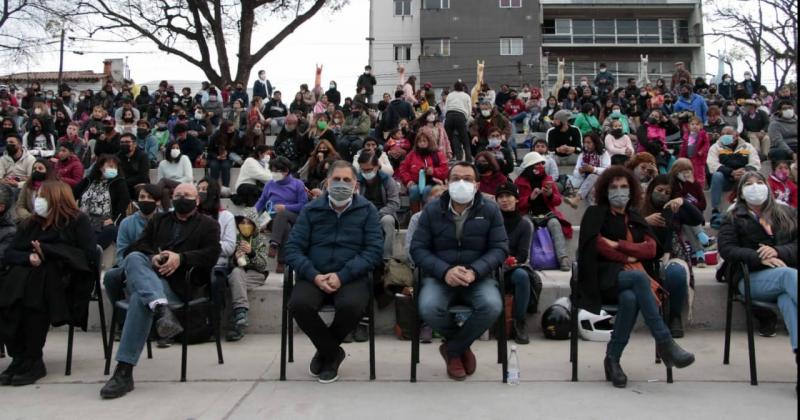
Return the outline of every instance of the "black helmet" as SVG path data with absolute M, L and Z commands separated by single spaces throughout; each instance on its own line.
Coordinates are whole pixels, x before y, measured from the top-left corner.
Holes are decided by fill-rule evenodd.
M 568 297 L 561 297 L 545 310 L 541 318 L 541 325 L 542 331 L 545 337 L 551 339 L 564 340 L 570 338 L 571 324 L 571 318 L 569 309 L 570 303 Z

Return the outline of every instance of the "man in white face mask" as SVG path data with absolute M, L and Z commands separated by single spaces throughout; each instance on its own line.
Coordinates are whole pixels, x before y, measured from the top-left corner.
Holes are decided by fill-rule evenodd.
M 338 380 L 338 369 L 345 357 L 345 352 L 340 346 L 346 336 L 357 327 L 369 299 L 368 274 L 380 263 L 383 252 L 383 239 L 377 210 L 365 197 L 353 194 L 358 184 L 356 169 L 347 161 L 336 161 L 330 165 L 326 182 L 326 192 L 303 208 L 284 248 L 287 269 L 294 269 L 297 277 L 289 304 L 298 324 L 311 340 L 317 351 L 310 363 L 309 372 L 322 383 L 330 383 Z M 320 317 L 318 311 L 325 302 L 334 302 L 336 309 L 332 325 L 327 326 Z
M 770 145 L 769 158 L 772 160 L 792 160 L 796 161 L 797 145 L 797 124 L 798 120 L 796 115 L 794 102 L 787 100 L 781 100 L 778 104 L 776 113 L 772 115 L 768 129 L 768 136 L 770 140 Z
M 447 374 L 451 379 L 462 381 L 476 370 L 476 358 L 469 346 L 496 322 L 502 307 L 501 295 L 494 274 L 508 254 L 508 240 L 502 216 L 496 202 L 484 199 L 478 192 L 478 173 L 474 166 L 465 162 L 459 162 L 451 169 L 448 178 L 448 191 L 440 198 L 432 202 L 423 209 L 418 226 L 411 243 L 410 252 L 413 260 L 422 271 L 422 286 L 419 292 L 419 307 L 422 320 L 443 336 L 447 341 L 438 348 L 446 363 Z M 473 312 L 460 328 L 448 312 L 448 307 L 455 301 L 463 302 L 472 307 Z

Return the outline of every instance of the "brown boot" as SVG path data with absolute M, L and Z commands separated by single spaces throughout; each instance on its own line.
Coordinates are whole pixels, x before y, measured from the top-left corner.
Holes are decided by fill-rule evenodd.
M 471 375 L 475 373 L 476 367 L 476 358 L 474 354 L 469 347 L 461 357 L 461 359 L 466 375 Z
M 440 346 L 439 350 L 446 363 L 446 368 L 448 376 L 452 379 L 458 381 L 463 381 L 467 376 L 462 362 L 461 357 L 449 357 L 446 351 L 446 344 L 442 343 Z

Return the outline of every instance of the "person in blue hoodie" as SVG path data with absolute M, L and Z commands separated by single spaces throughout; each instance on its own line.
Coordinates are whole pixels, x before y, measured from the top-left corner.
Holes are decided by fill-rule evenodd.
M 680 97 L 674 106 L 673 112 L 678 113 L 685 110 L 692 111 L 695 115 L 701 119 L 704 124 L 706 123 L 707 119 L 708 106 L 703 97 L 697 94 L 693 93 L 691 85 L 685 84 L 679 88 Z

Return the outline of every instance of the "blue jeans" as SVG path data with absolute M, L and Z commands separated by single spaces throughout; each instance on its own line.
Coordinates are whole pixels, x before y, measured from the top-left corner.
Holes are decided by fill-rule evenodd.
M 752 299 L 771 302 L 777 302 L 786 326 L 789 332 L 791 345 L 794 350 L 798 349 L 797 322 L 797 284 L 798 278 L 797 269 L 789 267 L 780 267 L 757 271 L 750 273 Z M 740 293 L 744 294 L 744 284 L 740 281 L 739 286 Z
M 610 341 L 607 346 L 606 355 L 614 360 L 619 360 L 633 330 L 639 310 L 641 310 L 644 320 L 656 342 L 661 343 L 672 340 L 670 331 L 659 313 L 659 309 L 650 285 L 650 277 L 644 272 L 631 270 L 620 272 L 617 283 L 618 291 L 618 308 Z
M 711 201 L 712 209 L 716 209 L 718 210 L 722 200 L 722 196 L 723 192 L 728 191 L 732 188 L 733 182 L 729 180 L 722 172 L 718 171 L 712 174 L 711 185 Z
M 669 294 L 669 310 L 670 316 L 677 316 L 681 314 L 688 290 L 687 273 L 685 268 L 681 265 L 676 263 L 670 263 L 665 268 L 665 277 L 663 286 Z
M 222 179 L 221 184 L 223 186 L 228 187 L 230 183 L 230 174 L 233 161 L 230 159 L 221 160 L 217 159 L 209 159 L 208 164 L 211 178 L 218 181 L 220 180 L 220 174 Z
M 129 298 L 129 306 L 126 316 L 118 351 L 116 357 L 116 361 L 136 365 L 151 329 L 154 314 L 148 304 L 158 299 L 166 299 L 170 302 L 181 302 L 180 298 L 172 291 L 167 281 L 157 275 L 153 269 L 149 256 L 139 252 L 133 252 L 126 257 L 123 263 L 126 279 L 126 285 Z
M 419 313 L 422 320 L 443 336 L 446 340 L 446 352 L 451 357 L 460 357 L 471 345 L 479 337 L 498 320 L 502 306 L 501 296 L 497 286 L 497 280 L 490 278 L 478 279 L 467 287 L 451 287 L 442 280 L 427 277 L 422 280 L 422 287 L 419 297 Z M 457 304 L 462 304 L 472 308 L 472 313 L 460 328 L 449 312 L 449 308 Z
M 513 117 L 509 118 L 509 120 L 512 124 L 513 129 L 514 133 L 518 133 L 516 123 L 520 122 L 524 122 L 527 117 L 528 117 L 528 113 L 526 112 L 521 112 Z
M 427 184 L 424 189 L 420 193 L 419 185 L 415 184 L 408 189 L 409 197 L 410 202 L 414 203 L 420 201 L 424 202 L 433 187 Z
M 529 304 L 531 291 L 530 284 L 530 279 L 527 271 L 520 268 L 518 268 L 511 271 L 509 279 L 513 289 L 513 317 L 517 320 L 523 320 L 526 318 L 527 308 Z

